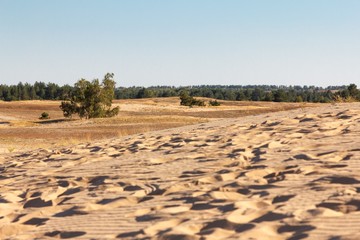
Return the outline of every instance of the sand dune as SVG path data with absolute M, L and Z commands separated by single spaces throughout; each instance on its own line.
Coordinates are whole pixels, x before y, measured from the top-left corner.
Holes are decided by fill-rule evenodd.
M 225 120 L 125 137 L 100 141 L 90 144 L 81 144 L 67 148 L 50 150 L 41 149 L 30 152 L 0 155 L 0 239 L 57 238 L 104 239 L 111 238 L 134 239 L 359 239 L 360 219 L 360 104 L 354 103 L 303 109 Z

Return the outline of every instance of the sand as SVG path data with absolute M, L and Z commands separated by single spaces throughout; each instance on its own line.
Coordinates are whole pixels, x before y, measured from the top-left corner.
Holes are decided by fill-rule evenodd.
M 108 139 L 87 144 L 80 144 L 60 149 L 41 149 L 20 153 L 0 155 L 0 239 L 62 238 L 99 239 L 119 238 L 124 239 L 324 239 L 360 239 L 360 103 L 347 104 L 325 105 L 321 107 L 294 110 L 233 119 L 226 119 L 184 127 L 119 138 Z
M 131 99 L 123 100 L 114 100 L 114 105 L 120 107 L 120 114 L 112 118 L 88 119 L 79 119 L 76 115 L 72 120 L 63 118 L 63 114 L 59 107 L 61 101 L 45 101 L 41 100 L 25 101 L 0 102 L 0 154 L 20 152 L 28 151 L 41 148 L 50 149 L 88 142 L 96 142 L 103 139 L 118 138 L 130 135 L 184 126 L 212 121 L 225 118 L 232 118 L 277 111 L 281 111 L 293 109 L 310 107 L 318 105 L 314 103 L 285 103 L 263 102 L 239 101 L 225 101 L 219 100 L 222 106 L 212 107 L 208 106 L 204 107 L 193 107 L 191 108 L 180 105 L 180 101 L 178 97 L 172 97 L 168 98 Z M 44 112 L 49 113 L 51 119 L 40 120 L 39 115 Z M 207 102 L 214 99 L 202 99 Z

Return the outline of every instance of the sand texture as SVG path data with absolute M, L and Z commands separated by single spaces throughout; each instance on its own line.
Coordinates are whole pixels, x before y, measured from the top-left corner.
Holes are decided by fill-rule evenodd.
M 102 118 L 81 120 L 75 115 L 72 120 L 63 118 L 63 113 L 59 107 L 62 101 L 49 101 L 41 100 L 4 102 L 0 100 L 0 154 L 29 151 L 41 148 L 48 149 L 59 148 L 86 142 L 96 142 L 100 140 L 112 138 L 120 138 L 125 136 L 185 126 L 217 120 L 219 119 L 241 117 L 258 114 L 301 108 L 313 107 L 320 104 L 310 103 L 285 103 L 246 101 L 227 101 L 219 100 L 220 106 L 193 107 L 191 108 L 180 105 L 180 101 L 178 97 L 171 97 L 169 98 L 126 99 L 118 100 L 114 100 L 113 105 L 120 107 L 120 111 L 119 115 L 111 118 Z M 42 112 L 46 112 L 50 114 L 50 119 L 39 120 L 39 116 Z M 200 98 L 207 102 L 214 99 Z
M 102 239 L 114 238 L 127 239 L 350 239 L 360 239 L 360 103 L 351 103 L 265 114 L 242 118 L 222 120 L 169 130 L 165 130 L 121 138 L 115 138 L 54 150 L 35 150 L 30 152 L 0 155 L 0 239 L 46 239 L 59 238 Z

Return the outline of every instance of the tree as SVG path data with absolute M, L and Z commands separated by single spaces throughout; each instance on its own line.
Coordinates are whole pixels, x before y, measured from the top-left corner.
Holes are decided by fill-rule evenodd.
M 303 99 L 301 95 L 298 95 L 295 100 L 295 102 L 303 102 Z
M 41 82 L 35 82 L 34 86 L 36 94 L 38 97 L 38 99 L 45 99 L 45 91 L 46 87 L 45 83 Z
M 195 105 L 198 106 L 205 106 L 205 102 L 201 100 L 196 99 L 189 95 L 190 94 L 186 91 L 182 91 L 180 94 L 180 105 L 187 106 L 191 107 Z
M 348 89 L 350 96 L 356 100 L 360 100 L 360 92 L 357 88 L 357 85 L 355 84 L 350 84 L 348 87 Z
M 255 88 L 253 92 L 252 91 L 251 100 L 254 101 L 260 101 L 264 99 L 264 94 L 263 90 L 259 88 Z
M 111 117 L 117 115 L 119 111 L 119 107 L 111 108 L 113 97 L 114 99 L 115 81 L 113 80 L 114 74 L 112 73 L 107 73 L 103 79 L 101 85 L 98 79 L 94 79 L 91 83 L 85 79 L 81 79 L 75 84 L 74 91 L 71 96 L 70 100 L 62 102 L 60 106 L 62 110 L 65 117 L 71 118 L 73 114 L 77 113 L 80 118 L 96 118 Z
M 237 93 L 236 100 L 239 101 L 243 101 L 247 100 L 246 95 L 245 95 L 243 90 L 241 90 Z
M 59 86 L 56 84 L 52 83 L 48 83 L 45 88 L 45 99 L 49 99 L 48 100 L 52 99 L 56 99 L 57 97 L 57 89 L 59 89 Z
M 270 91 L 269 91 L 265 93 L 264 101 L 273 101 L 274 99 L 273 93 Z
M 72 115 L 79 112 L 79 108 L 75 102 L 71 101 L 72 102 L 62 101 L 60 107 L 60 108 L 63 112 L 64 117 L 68 118 L 72 118 Z
M 190 97 L 189 93 L 186 91 L 181 91 L 180 96 L 180 105 L 186 106 L 190 106 L 192 101 L 192 97 Z
M 288 98 L 286 93 L 285 90 L 281 89 L 279 89 L 273 94 L 274 98 L 274 101 L 277 102 L 284 102 L 288 101 Z
M 236 95 L 234 91 L 230 90 L 228 91 L 227 91 L 222 95 L 224 95 L 224 99 L 227 100 L 233 101 L 236 100 Z

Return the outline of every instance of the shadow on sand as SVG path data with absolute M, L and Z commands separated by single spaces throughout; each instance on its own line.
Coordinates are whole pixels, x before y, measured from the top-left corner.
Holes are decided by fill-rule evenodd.
M 49 120 L 46 120 L 36 121 L 33 123 L 40 124 L 50 124 L 64 122 L 71 122 L 76 120 L 73 119 L 53 119 Z

